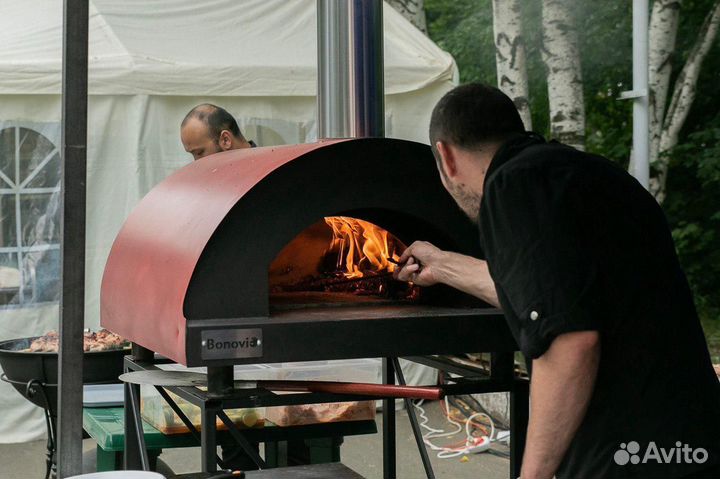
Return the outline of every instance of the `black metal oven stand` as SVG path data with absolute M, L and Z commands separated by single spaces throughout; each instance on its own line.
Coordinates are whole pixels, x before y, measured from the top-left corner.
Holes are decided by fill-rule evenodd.
M 514 367 L 514 352 L 498 352 L 491 354 L 490 378 L 478 376 L 476 371 L 446 360 L 430 356 L 403 358 L 417 363 L 460 376 L 455 383 L 443 386 L 448 395 L 454 395 L 499 392 L 510 392 L 510 479 L 519 478 L 526 439 L 527 427 L 529 416 L 529 380 L 515 376 Z M 396 458 L 396 417 L 393 399 L 386 399 L 383 403 L 383 479 L 393 479 L 397 477 Z M 427 478 L 435 478 L 412 400 L 404 399 L 409 419 Z M 396 376 L 401 385 L 406 384 L 398 358 L 383 358 L 383 380 L 384 384 L 393 384 Z
M 216 471 L 218 466 L 224 467 L 223 461 L 217 455 L 217 436 L 216 419 L 220 418 L 233 438 L 261 470 L 267 465 L 241 431 L 225 413 L 226 409 L 352 401 L 378 399 L 373 397 L 319 393 L 279 395 L 263 388 L 247 389 L 234 389 L 229 387 L 232 383 L 232 366 L 208 369 L 208 392 L 194 387 L 155 387 L 161 395 L 188 428 L 201 445 L 201 466 L 203 472 Z M 528 380 L 515 377 L 513 353 L 492 353 L 490 376 L 481 377 L 471 370 L 438 357 L 410 357 L 406 359 L 464 377 L 453 378 L 453 383 L 444 386 L 447 394 L 453 395 L 508 391 L 510 395 L 511 425 L 510 465 L 509 478 L 519 477 L 528 419 Z M 125 383 L 125 468 L 149 470 L 149 463 L 143 435 L 139 401 L 140 386 Z M 395 399 L 383 398 L 383 479 L 393 479 L 397 476 L 396 457 L 396 426 Z M 435 477 L 412 402 L 406 399 L 405 404 L 426 475 L 430 479 Z M 125 357 L 125 371 L 158 369 L 158 364 L 167 360 L 154 361 L 152 352 L 135 346 L 132 356 Z M 199 435 L 189 419 L 169 395 L 168 391 L 201 408 L 203 426 Z M 383 358 L 383 383 L 390 384 L 406 384 L 398 358 Z

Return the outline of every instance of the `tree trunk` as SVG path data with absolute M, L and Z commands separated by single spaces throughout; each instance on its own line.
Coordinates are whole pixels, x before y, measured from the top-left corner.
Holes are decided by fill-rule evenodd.
M 583 98 L 581 69 L 575 21 L 571 11 L 573 0 L 544 0 L 542 11 L 543 35 L 543 58 L 547 71 L 551 132 L 552 136 L 564 143 L 580 149 L 584 149 L 585 127 L 585 114 Z
M 532 123 L 529 105 L 528 82 L 524 41 L 522 29 L 519 0 L 493 0 L 493 25 L 495 41 L 495 51 L 498 87 L 512 99 L 519 112 L 526 129 L 531 131 Z
M 424 0 L 386 0 L 389 5 L 399 12 L 416 27 L 426 35 L 428 34 L 427 30 L 426 17 L 424 7 Z
M 650 185 L 650 190 L 659 202 L 664 201 L 669 160 L 668 152 L 677 145 L 679 134 L 686 119 L 695 97 L 697 82 L 703 61 L 715 40 L 720 24 L 720 0 L 716 0 L 706 18 L 699 32 L 695 43 L 683 68 L 676 81 L 670 105 L 664 119 L 662 132 L 659 145 L 659 152 L 657 165 L 657 175 Z
M 655 0 L 653 4 L 649 27 L 649 69 L 648 73 L 649 91 L 649 122 L 650 145 L 649 161 L 651 165 L 657 160 L 664 116 L 669 88 L 672 69 L 672 58 L 674 54 L 680 7 L 682 0 Z

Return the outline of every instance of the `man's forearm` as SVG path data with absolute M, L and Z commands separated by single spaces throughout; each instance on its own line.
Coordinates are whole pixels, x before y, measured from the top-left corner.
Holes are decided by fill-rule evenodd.
M 559 335 L 544 355 L 533 361 L 530 397 L 531 411 L 526 445 L 521 474 L 522 479 L 549 479 L 553 477 L 569 445 L 585 415 L 594 387 L 600 356 L 600 345 L 599 334 L 595 331 L 584 331 Z
M 488 303 L 496 307 L 500 307 L 494 283 L 489 273 L 487 262 L 476 258 L 452 252 L 445 251 L 442 263 L 443 265 L 439 272 L 441 276 L 440 281 L 454 288 L 479 298 Z

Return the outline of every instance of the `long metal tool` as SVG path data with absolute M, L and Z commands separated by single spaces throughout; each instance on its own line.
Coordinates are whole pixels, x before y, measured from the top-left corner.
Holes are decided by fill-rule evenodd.
M 352 394 L 382 398 L 386 397 L 416 399 L 437 400 L 445 396 L 441 388 L 433 386 L 406 386 L 403 382 L 400 386 L 383 384 L 338 382 L 330 381 L 301 381 L 281 380 L 279 381 L 258 381 L 256 385 L 274 391 L 291 391 L 304 392 L 302 391 L 341 394 Z
M 61 261 L 62 279 L 62 293 L 60 302 L 59 397 L 58 438 L 58 473 L 60 478 L 81 474 L 82 466 L 83 327 L 84 323 L 86 199 L 88 57 L 88 0 L 64 0 L 63 18 L 62 122 L 61 147 L 62 169 L 62 257 Z
M 435 400 L 441 399 L 444 395 L 442 388 L 435 386 L 408 386 L 403 383 L 399 385 L 347 382 L 291 380 L 260 380 L 256 381 L 234 381 L 234 388 L 248 389 L 262 388 L 274 391 L 305 392 L 311 392 L 366 396 L 382 398 L 386 397 Z M 163 387 L 178 386 L 192 387 L 197 386 L 206 386 L 208 382 L 208 376 L 201 373 L 186 371 L 149 370 L 128 372 L 120 375 L 119 380 L 134 384 L 143 384 Z

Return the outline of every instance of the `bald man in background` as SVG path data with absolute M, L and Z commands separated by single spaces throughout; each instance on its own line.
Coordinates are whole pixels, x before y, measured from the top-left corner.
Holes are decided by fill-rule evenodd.
M 224 109 L 206 102 L 195 107 L 186 115 L 181 124 L 181 141 L 186 151 L 192 154 L 194 161 L 215 153 L 231 150 L 255 147 L 255 143 L 244 138 L 234 117 Z

